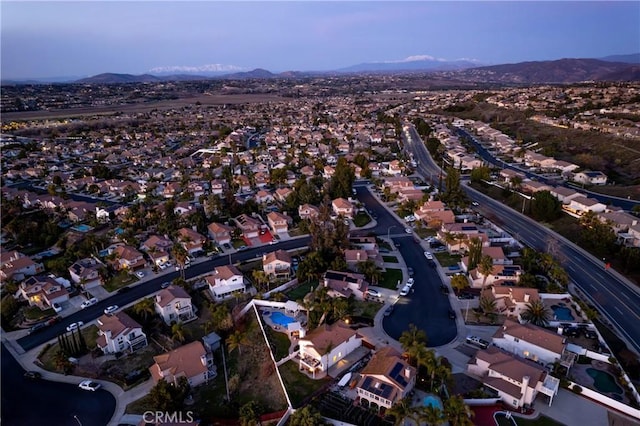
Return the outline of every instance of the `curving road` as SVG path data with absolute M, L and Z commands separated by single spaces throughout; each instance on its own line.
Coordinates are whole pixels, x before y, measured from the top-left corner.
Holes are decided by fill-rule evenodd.
M 565 259 L 563 264 L 573 283 L 615 327 L 636 352 L 640 353 L 640 330 L 638 326 L 640 318 L 640 292 L 638 288 L 614 271 L 605 270 L 603 262 L 541 224 L 465 185 L 465 189 L 470 198 L 480 204 L 477 208 L 482 214 L 529 246 L 537 250 L 546 251 L 549 240 L 554 240 L 560 253 Z M 439 172 L 439 168 L 433 161 L 414 128 L 410 126 L 407 146 L 420 162 L 420 172 L 427 175 Z
M 116 404 L 114 396 L 105 390 L 101 389 L 95 392 L 83 391 L 73 384 L 53 382 L 44 380 L 31 380 L 23 377 L 24 370 L 2 343 L 1 356 L 1 417 L 3 425 L 8 426 L 43 425 L 88 426 L 103 426 L 108 424 L 115 410 Z

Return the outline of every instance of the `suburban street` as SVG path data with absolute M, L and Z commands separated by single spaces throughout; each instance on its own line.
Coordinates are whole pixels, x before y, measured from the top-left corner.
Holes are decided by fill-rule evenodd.
M 561 255 L 565 258 L 563 265 L 576 287 L 583 292 L 607 319 L 611 322 L 636 352 L 640 352 L 640 329 L 637 325 L 640 318 L 638 311 L 640 304 L 640 293 L 634 285 L 614 271 L 605 270 L 603 261 L 598 259 L 539 223 L 465 185 L 464 188 L 471 199 L 479 203 L 478 210 L 486 217 L 513 235 L 525 244 L 537 250 L 545 251 L 550 239 L 555 241 Z M 410 127 L 411 141 L 407 144 L 419 162 L 420 173 L 426 176 L 439 173 L 439 168 L 433 161 L 414 128 Z
M 1 356 L 1 405 L 2 411 L 1 416 L 3 425 L 10 426 L 36 425 L 85 426 L 104 426 L 109 422 L 115 409 L 116 403 L 114 396 L 106 390 L 101 389 L 95 392 L 91 392 L 79 389 L 77 385 L 50 381 L 39 379 L 28 379 L 23 376 L 24 370 L 2 343 Z

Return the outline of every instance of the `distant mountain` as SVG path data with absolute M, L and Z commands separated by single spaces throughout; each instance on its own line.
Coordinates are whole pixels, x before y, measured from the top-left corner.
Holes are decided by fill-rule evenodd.
M 194 66 L 169 66 L 155 67 L 149 70 L 148 73 L 158 76 L 165 75 L 187 75 L 196 74 L 200 76 L 217 76 L 230 73 L 246 71 L 246 69 L 235 65 L 215 64 L 206 64 L 208 65 Z
M 604 76 L 603 76 L 602 80 L 607 81 L 640 81 L 640 65 L 632 65 Z
M 363 63 L 335 70 L 339 72 L 387 72 L 410 71 L 441 71 L 466 69 L 476 67 L 482 64 L 475 60 L 464 59 L 454 60 L 448 60 L 436 58 L 426 55 L 421 55 L 417 56 L 411 56 L 402 60 L 394 61 L 379 62 Z
M 148 74 L 138 75 L 110 73 L 105 73 L 81 79 L 75 81 L 75 83 L 88 84 L 104 84 L 127 83 L 156 82 L 163 80 L 155 76 Z
M 640 64 L 640 53 L 634 53 L 636 54 L 618 55 L 613 55 L 602 58 L 598 58 L 603 61 L 614 62 L 627 63 L 636 64 Z
M 274 78 L 279 76 L 278 74 L 274 74 L 267 70 L 259 68 L 250 71 L 234 73 L 230 74 L 226 74 L 218 78 L 231 79 L 265 79 Z
M 562 59 L 553 61 L 526 62 L 473 68 L 453 73 L 454 78 L 461 78 L 468 81 L 509 84 L 565 83 L 573 83 L 585 81 L 606 81 L 612 79 L 616 81 L 628 81 L 633 80 L 633 71 L 627 63 L 610 62 L 593 59 Z

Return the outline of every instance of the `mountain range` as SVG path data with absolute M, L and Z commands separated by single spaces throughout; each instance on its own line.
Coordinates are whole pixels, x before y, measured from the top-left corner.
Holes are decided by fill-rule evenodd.
M 68 81 L 66 83 L 93 84 L 107 84 L 216 79 L 252 79 L 293 78 L 330 75 L 343 75 L 369 73 L 411 73 L 432 74 L 440 78 L 444 78 L 454 83 L 458 81 L 482 83 L 511 84 L 556 83 L 572 83 L 586 81 L 640 81 L 640 53 L 626 55 L 614 55 L 596 59 L 576 59 L 570 58 L 547 61 L 535 61 L 487 66 L 474 59 L 445 60 L 426 56 L 415 56 L 397 61 L 363 63 L 331 71 L 316 72 L 290 71 L 275 73 L 260 68 L 245 72 L 238 66 L 216 64 L 194 67 L 171 66 L 154 68 L 150 72 L 141 75 L 110 73 L 105 73 L 86 78 Z M 41 84 L 45 82 L 40 79 L 27 81 L 2 81 L 2 84 Z

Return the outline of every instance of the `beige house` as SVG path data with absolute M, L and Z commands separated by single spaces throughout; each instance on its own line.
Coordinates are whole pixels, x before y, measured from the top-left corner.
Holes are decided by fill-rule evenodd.
M 125 245 L 123 245 L 115 248 L 113 252 L 115 254 L 115 258 L 114 262 L 116 269 L 121 270 L 133 270 L 141 268 L 145 266 L 145 261 L 142 253 L 133 247 Z
M 216 369 L 211 354 L 207 353 L 203 344 L 199 341 L 195 341 L 168 352 L 164 353 L 153 358 L 155 362 L 149 369 L 153 379 L 156 384 L 162 379 L 171 384 L 177 385 L 180 378 L 185 377 L 191 387 L 195 387 L 208 381 L 208 380 L 216 377 Z
M 139 349 L 147 346 L 147 338 L 142 329 L 143 327 L 125 313 L 125 312 L 121 311 L 110 315 L 103 315 L 97 319 L 98 333 L 97 346 L 106 354 L 112 354 L 126 351 L 133 352 Z
M 300 206 L 299 205 L 298 211 L 300 218 L 304 220 L 307 219 L 311 219 L 311 220 L 315 218 L 319 215 L 320 211 L 318 207 L 308 204 L 304 204 Z
M 50 276 L 39 275 L 30 277 L 19 284 L 19 291 L 22 297 L 29 302 L 29 306 L 36 306 L 42 309 L 47 309 L 52 307 L 53 303 L 61 303 L 69 300 L 69 293 L 65 286 Z
M 537 289 L 531 288 L 507 286 L 494 286 L 489 290 L 485 290 L 485 297 L 492 297 L 496 302 L 496 307 L 498 311 L 509 317 L 513 317 L 519 320 L 521 319 L 521 315 L 526 309 L 526 305 L 529 303 L 540 300 L 539 294 Z
M 291 219 L 290 217 L 281 213 L 277 212 L 271 212 L 267 214 L 267 219 L 269 226 L 271 230 L 274 234 L 284 234 L 288 232 L 288 226 Z
M 362 339 L 356 332 L 343 322 L 340 321 L 332 325 L 324 324 L 315 329 L 299 340 L 299 370 L 311 373 L 313 377 L 321 378 L 328 372 L 329 368 L 335 364 L 362 345 Z
M 219 245 L 228 244 L 231 242 L 231 236 L 233 229 L 232 227 L 222 224 L 214 222 L 207 226 L 209 238 L 214 241 Z
M 375 353 L 367 364 L 360 372 L 360 379 L 357 386 L 357 393 L 360 398 L 361 402 L 366 402 L 365 406 L 377 409 L 382 407 L 389 408 L 406 396 L 413 390 L 416 381 L 417 371 L 402 358 L 402 354 L 390 346 L 386 346 Z
M 215 300 L 222 300 L 229 297 L 232 297 L 235 292 L 244 293 L 246 290 L 243 274 L 233 265 L 224 265 L 215 268 L 213 274 L 206 276 L 205 280 L 209 287 L 211 293 Z
M 191 321 L 197 319 L 191 299 L 189 295 L 182 287 L 176 286 L 169 286 L 156 294 L 154 300 L 154 308 L 157 314 L 162 317 L 163 321 L 168 325 L 175 323 L 182 323 Z
M 292 261 L 291 256 L 286 250 L 277 250 L 277 251 L 265 254 L 263 256 L 262 260 L 264 273 L 271 278 L 280 278 L 289 279 L 291 272 L 291 267 Z
M 346 199 L 342 198 L 338 198 L 332 201 L 332 210 L 336 216 L 342 216 L 349 219 L 353 219 L 354 208 L 351 202 Z
M 37 262 L 17 251 L 2 251 L 0 266 L 0 281 L 11 279 L 18 281 L 21 280 L 28 276 L 32 276 L 44 272 L 44 267 L 41 263 Z
M 189 228 L 182 228 L 178 230 L 178 238 L 181 245 L 182 245 L 189 255 L 191 255 L 197 252 L 203 251 L 205 245 L 207 240 L 205 237 L 194 230 Z
M 73 263 L 68 269 L 72 281 L 77 285 L 81 285 L 86 289 L 90 289 L 98 286 L 102 284 L 102 279 L 99 273 L 99 269 L 103 266 L 92 258 L 83 258 L 85 259 L 80 259 Z
M 364 275 L 355 273 L 327 270 L 322 280 L 322 285 L 328 289 L 328 295 L 331 297 L 341 297 L 348 298 L 353 295 L 357 300 L 363 300 L 364 296 L 369 284 L 367 282 Z
M 243 214 L 235 218 L 235 222 L 242 232 L 245 238 L 255 238 L 259 236 L 259 232 L 262 226 L 262 222 L 252 217 L 245 214 Z

